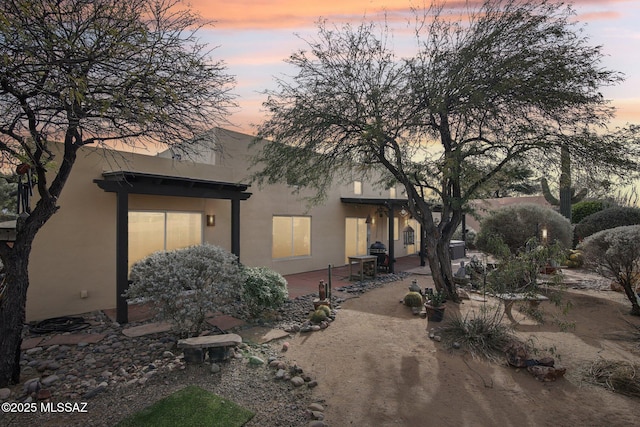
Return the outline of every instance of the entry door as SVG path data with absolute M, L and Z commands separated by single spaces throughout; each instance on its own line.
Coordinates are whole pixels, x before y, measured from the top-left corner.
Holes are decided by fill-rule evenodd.
M 353 218 L 347 217 L 345 223 L 345 263 L 348 263 L 348 257 L 350 256 L 367 255 L 368 250 L 367 245 L 368 245 L 367 232 L 368 230 L 366 222 L 366 218 Z

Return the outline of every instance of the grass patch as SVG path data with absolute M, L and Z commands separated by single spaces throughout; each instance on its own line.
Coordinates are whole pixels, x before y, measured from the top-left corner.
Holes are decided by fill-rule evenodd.
M 514 340 L 511 327 L 502 323 L 503 314 L 499 307 L 484 307 L 478 312 L 469 313 L 463 317 L 455 316 L 444 324 L 440 331 L 440 333 L 444 341 L 448 346 L 452 347 L 454 343 L 459 343 L 461 347 L 467 350 L 475 357 L 481 357 L 493 360 L 497 360 L 504 357 L 503 349 L 506 345 Z
M 117 427 L 136 427 L 140 426 L 171 427 L 178 425 L 186 426 L 229 427 L 241 427 L 251 420 L 255 414 L 251 411 L 240 406 L 231 401 L 220 397 L 197 386 L 189 386 L 172 394 L 126 419 L 119 423 Z
M 586 371 L 583 376 L 586 381 L 592 384 L 604 387 L 613 392 L 637 398 L 640 397 L 640 365 L 631 363 L 624 361 L 613 361 L 601 359 L 593 363 Z

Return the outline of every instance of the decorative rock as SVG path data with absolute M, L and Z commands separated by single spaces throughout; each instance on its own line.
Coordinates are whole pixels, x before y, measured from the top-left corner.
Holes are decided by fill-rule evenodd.
M 507 346 L 504 350 L 506 354 L 508 362 L 511 366 L 518 368 L 522 368 L 528 366 L 527 360 L 529 360 L 529 356 L 528 351 L 525 345 L 521 343 L 512 343 Z
M 43 347 L 35 347 L 30 349 L 29 349 L 24 352 L 28 355 L 31 355 L 39 353 L 43 351 Z
M 52 375 L 42 379 L 42 381 L 41 382 L 44 387 L 49 386 L 60 380 L 59 376 L 57 375 Z
M 210 367 L 210 372 L 212 373 L 216 373 L 220 372 L 221 369 L 219 365 L 215 363 L 212 363 Z
M 323 420 L 324 418 L 324 413 L 319 411 L 312 411 L 311 413 L 311 417 L 315 420 Z
M 531 366 L 527 368 L 528 372 L 534 375 L 538 380 L 546 382 L 554 381 L 558 379 L 563 377 L 566 372 L 566 368 L 562 367 L 552 367 L 537 365 L 535 366 Z
M 89 399 L 90 398 L 94 397 L 98 394 L 104 391 L 107 388 L 104 386 L 100 386 L 91 390 L 84 394 L 83 398 Z
M 455 349 L 459 349 L 461 348 L 461 344 L 458 342 L 454 342 L 453 341 L 452 346 Z
M 9 398 L 11 394 L 11 390 L 8 388 L 1 388 L 0 391 L 0 400 L 5 400 Z
M 328 424 L 321 420 L 314 420 L 309 423 L 309 427 L 328 427 Z
M 310 388 L 315 388 L 318 384 L 319 383 L 315 380 L 310 380 L 312 381 L 309 381 L 307 385 L 309 389 Z
M 318 325 L 312 325 L 311 327 L 311 331 L 317 331 L 321 330 L 321 327 Z
M 307 408 L 312 411 L 317 411 L 324 412 L 325 409 L 324 408 L 321 404 L 317 403 L 311 403 Z
M 170 351 L 164 351 L 162 357 L 165 358 L 171 358 L 175 357 L 173 353 Z
M 284 377 L 286 373 L 286 371 L 282 369 L 280 369 L 276 372 L 275 377 L 276 379 L 280 380 L 284 379 Z
M 296 377 L 291 378 L 290 382 L 291 382 L 293 386 L 298 387 L 299 387 L 305 384 L 304 379 L 298 376 L 294 376 Z
M 433 338 L 433 340 L 437 342 L 441 342 L 442 338 L 440 335 L 435 335 Z
M 282 347 L 281 351 L 284 352 L 288 351 L 289 347 L 290 347 L 290 343 L 288 342 L 284 342 L 282 346 Z
M 255 366 L 257 366 L 265 364 L 264 360 L 259 357 L 255 356 L 250 356 L 249 359 L 249 364 Z
M 269 366 L 273 368 L 278 368 L 278 367 L 281 362 L 277 360 L 273 360 L 269 362 Z
M 555 365 L 555 362 L 553 358 L 551 357 L 545 357 L 538 360 L 538 364 L 543 366 L 552 367 Z
M 43 400 L 50 399 L 52 395 L 51 391 L 47 389 L 42 389 L 37 392 L 36 397 L 37 400 Z

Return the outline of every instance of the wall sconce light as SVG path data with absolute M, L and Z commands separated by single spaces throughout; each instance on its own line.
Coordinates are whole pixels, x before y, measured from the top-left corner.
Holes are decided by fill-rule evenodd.
M 215 226 L 215 215 L 206 215 L 206 225 L 209 227 Z

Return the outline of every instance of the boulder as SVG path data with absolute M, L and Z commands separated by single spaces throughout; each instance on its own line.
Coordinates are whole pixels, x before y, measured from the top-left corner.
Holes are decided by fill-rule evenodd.
M 527 367 L 527 370 L 539 380 L 546 382 L 556 381 L 558 379 L 563 377 L 566 372 L 566 368 L 558 366 L 556 367 L 538 365 Z

